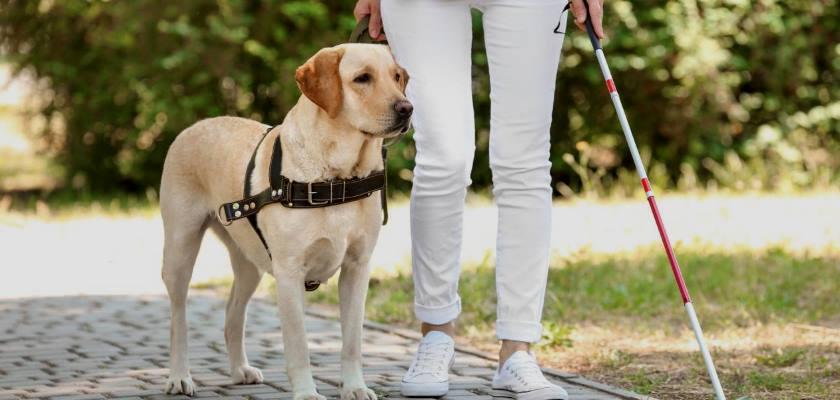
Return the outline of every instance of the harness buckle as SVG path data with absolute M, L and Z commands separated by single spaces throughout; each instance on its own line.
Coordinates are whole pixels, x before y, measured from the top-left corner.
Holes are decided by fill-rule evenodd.
M 332 191 L 331 189 L 330 200 L 315 202 L 317 201 L 313 201 L 313 197 L 311 196 L 316 192 L 313 192 L 312 187 L 313 182 L 309 182 L 307 185 L 307 195 L 308 203 L 311 205 L 321 205 L 328 204 L 332 199 Z

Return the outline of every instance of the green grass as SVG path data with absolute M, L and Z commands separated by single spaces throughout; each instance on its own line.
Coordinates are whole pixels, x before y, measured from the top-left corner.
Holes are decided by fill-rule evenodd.
M 706 323 L 707 329 L 753 321 L 770 322 L 774 320 L 812 322 L 827 316 L 840 314 L 840 302 L 836 302 L 837 284 L 840 279 L 840 264 L 838 258 L 822 256 L 795 256 L 780 249 L 771 249 L 765 252 L 718 253 L 701 249 L 690 249 L 679 252 L 685 278 L 701 315 L 716 315 Z M 545 315 L 548 319 L 603 322 L 616 316 L 625 316 L 659 322 L 665 317 L 683 319 L 684 314 L 668 264 L 657 248 L 631 255 L 621 256 L 589 257 L 583 256 L 577 259 L 561 261 L 550 271 Z M 489 274 L 490 268 L 483 266 L 476 270 L 478 274 Z
M 771 391 L 780 391 L 784 386 L 785 382 L 789 380 L 784 375 L 777 373 L 771 373 L 751 372 L 748 376 L 749 383 L 756 388 Z
M 578 254 L 574 257 L 555 260 L 550 270 L 544 313 L 544 334 L 538 350 L 548 361 L 575 351 L 584 351 L 583 362 L 563 362 L 555 367 L 578 371 L 587 376 L 659 398 L 702 399 L 709 386 L 702 362 L 694 351 L 665 350 L 653 339 L 649 350 L 642 352 L 621 349 L 621 345 L 599 344 L 583 350 L 576 348 L 575 337 L 587 338 L 591 326 L 614 331 L 617 340 L 628 334 L 645 339 L 665 336 L 662 343 L 687 338 L 685 314 L 666 259 L 657 247 L 621 255 Z M 840 276 L 840 253 L 796 254 L 778 248 L 756 251 L 723 252 L 705 248 L 678 248 L 683 270 L 707 336 L 724 336 L 756 326 L 772 326 L 836 324 L 840 315 L 840 303 L 837 299 Z M 721 380 L 732 398 L 747 396 L 754 399 L 825 398 L 840 391 L 840 347 L 807 342 L 791 347 L 749 347 L 715 351 Z M 491 350 L 495 345 L 494 328 L 496 301 L 492 260 L 486 259 L 480 263 L 465 266 L 460 282 L 463 310 L 458 322 L 459 335 L 479 347 Z M 371 320 L 405 326 L 415 326 L 412 308 L 413 286 L 410 274 L 405 269 L 395 275 L 375 277 L 371 280 L 366 313 Z M 310 302 L 337 304 L 335 281 L 308 296 Z M 770 333 L 755 334 L 754 343 L 763 343 L 775 334 L 772 327 Z
M 781 368 L 793 366 L 801 359 L 805 352 L 805 350 L 799 349 L 777 349 L 774 351 L 755 355 L 756 361 L 761 365 L 776 368 Z
M 635 392 L 641 394 L 650 395 L 657 386 L 664 382 L 665 378 L 661 376 L 653 375 L 642 372 L 634 372 L 627 375 L 626 379 L 630 381 Z
M 33 214 L 38 215 L 47 214 L 52 217 L 67 218 L 90 215 L 104 216 L 119 215 L 149 215 L 158 213 L 158 203 L 156 191 L 150 189 L 144 193 L 121 192 L 105 193 L 100 193 L 83 190 L 75 190 L 67 188 L 44 192 L 28 192 L 0 195 L 10 211 L 28 215 Z
M 704 328 L 709 331 L 752 323 L 789 322 L 810 323 L 840 314 L 840 301 L 836 301 L 840 277 L 840 255 L 795 255 L 778 248 L 761 252 L 747 251 L 732 253 L 696 248 L 679 250 L 682 268 L 699 315 L 710 316 L 704 320 Z M 588 254 L 580 254 L 571 259 L 556 260 L 550 268 L 544 314 L 552 335 L 567 336 L 570 327 L 561 324 L 588 322 L 607 325 L 631 318 L 645 326 L 660 328 L 670 322 L 682 322 L 685 315 L 668 263 L 659 248 L 650 248 L 632 254 L 599 256 Z M 463 311 L 458 321 L 464 329 L 486 330 L 492 328 L 496 304 L 494 270 L 490 259 L 486 259 L 481 263 L 465 266 L 460 282 Z M 367 318 L 385 323 L 405 323 L 413 320 L 412 310 L 413 286 L 410 273 L 403 270 L 394 276 L 371 279 L 367 308 Z M 332 282 L 329 286 L 310 295 L 314 302 L 337 303 L 337 291 Z

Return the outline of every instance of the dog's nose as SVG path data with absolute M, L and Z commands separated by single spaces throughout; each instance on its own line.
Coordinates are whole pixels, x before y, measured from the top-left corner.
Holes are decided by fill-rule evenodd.
M 412 115 L 413 109 L 413 105 L 407 100 L 399 100 L 394 103 L 394 109 L 399 116 L 406 118 Z

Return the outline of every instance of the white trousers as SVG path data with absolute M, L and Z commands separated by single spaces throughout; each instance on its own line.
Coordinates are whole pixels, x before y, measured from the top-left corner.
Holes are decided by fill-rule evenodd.
M 396 60 L 410 75 L 407 93 L 415 108 L 413 120 L 417 153 L 410 204 L 413 275 L 415 287 L 415 314 L 422 322 L 441 324 L 455 320 L 461 310 L 458 288 L 464 204 L 475 148 L 475 134 L 472 98 L 471 52 L 472 30 L 471 7 L 482 11 L 491 87 L 491 111 L 489 153 L 498 218 L 496 271 L 497 305 L 496 333 L 499 339 L 537 342 L 541 335 L 541 318 L 548 270 L 552 200 L 550 169 L 550 128 L 556 76 L 566 25 L 565 0 L 382 0 L 381 7 L 386 34 Z

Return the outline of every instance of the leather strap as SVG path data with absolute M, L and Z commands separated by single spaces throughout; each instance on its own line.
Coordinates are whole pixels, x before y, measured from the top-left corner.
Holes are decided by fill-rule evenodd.
M 387 44 L 387 41 L 380 41 L 378 42 L 371 38 L 369 33 L 369 29 L 370 15 L 366 15 L 360 19 L 351 34 L 348 41 L 350 43 L 366 43 L 383 44 Z
M 296 182 L 282 175 L 281 166 L 281 147 L 278 139 L 275 143 L 270 169 L 272 178 L 270 187 L 254 195 L 246 197 L 240 200 L 222 204 L 219 215 L 221 222 L 227 223 L 244 218 L 252 219 L 263 206 L 277 202 L 287 208 L 320 208 L 347 203 L 369 197 L 374 192 L 385 189 L 386 181 L 386 173 L 382 170 L 376 171 L 367 176 L 327 181 L 309 182 Z M 253 168 L 249 168 L 245 183 L 246 191 L 250 186 L 249 182 L 253 172 Z M 387 154 L 383 147 L 383 158 Z M 383 200 L 383 208 L 388 205 Z M 386 216 L 383 223 L 388 221 Z
M 387 200 L 388 194 L 387 189 L 388 185 L 387 178 L 387 147 L 384 147 L 388 144 L 384 144 L 381 149 L 384 170 L 382 172 L 383 183 L 382 188 L 382 192 L 380 197 L 381 201 L 381 207 L 383 214 L 383 219 L 382 224 L 383 226 L 387 224 L 389 218 Z
M 275 127 L 269 127 L 255 148 L 247 167 L 243 192 L 246 198 L 232 202 L 222 204 L 219 208 L 217 217 L 223 225 L 228 225 L 237 220 L 247 218 L 271 258 L 271 254 L 267 242 L 257 224 L 257 216 L 260 209 L 269 204 L 278 203 L 287 208 L 322 208 L 347 203 L 369 197 L 374 192 L 382 190 L 381 201 L 383 212 L 383 226 L 388 219 L 386 192 L 387 181 L 385 170 L 376 171 L 367 176 L 347 179 L 313 182 L 295 182 L 282 175 L 282 148 L 279 134 L 274 143 L 269 168 L 269 187 L 254 195 L 249 195 L 251 191 L 251 181 L 255 167 L 255 159 L 257 151 L 267 135 Z M 307 281 L 304 288 L 308 291 L 316 290 L 321 283 L 316 281 Z M 382 151 L 383 163 L 386 162 L 387 151 L 383 146 Z
M 274 127 L 269 127 L 264 133 L 254 150 L 247 166 L 246 170 L 243 194 L 246 198 L 250 196 L 251 190 L 251 180 L 255 166 L 255 161 L 256 155 L 260 146 L 268 134 Z M 250 224 L 257 234 L 267 251 L 268 251 L 268 246 L 261 231 L 258 226 L 256 212 L 249 214 L 247 217 Z M 254 208 L 249 205 L 248 209 Z

